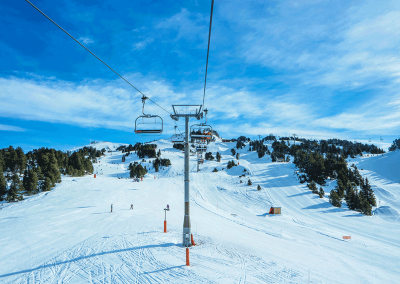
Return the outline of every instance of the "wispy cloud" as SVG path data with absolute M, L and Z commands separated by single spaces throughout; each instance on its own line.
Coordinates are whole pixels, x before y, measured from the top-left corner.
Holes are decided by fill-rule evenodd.
M 147 45 L 153 42 L 153 39 L 149 38 L 150 39 L 146 39 L 133 44 L 133 50 L 140 50 L 144 49 Z
M 399 96 L 394 95 L 391 100 L 383 104 L 364 105 L 332 115 L 327 115 L 306 102 L 300 103 L 292 100 L 294 94 L 282 95 L 277 97 L 267 92 L 262 94 L 244 89 L 236 89 L 221 85 L 215 85 L 207 91 L 206 106 L 210 111 L 209 120 L 220 131 L 225 129 L 231 133 L 240 133 L 249 135 L 275 133 L 282 135 L 291 133 L 320 135 L 324 134 L 332 136 L 339 131 L 344 132 L 355 132 L 360 131 L 378 133 L 385 131 L 392 131 L 400 126 Z M 135 118 L 142 113 L 142 106 L 139 94 L 125 87 L 118 81 L 113 82 L 89 81 L 78 84 L 51 79 L 31 80 L 16 78 L 1 78 L 0 85 L 3 91 L 0 95 L 1 104 L 0 109 L 2 116 L 13 118 L 62 123 L 88 127 L 101 127 L 129 131 L 133 131 Z M 128 80 L 135 79 L 142 87 L 142 91 L 171 113 L 171 104 L 180 104 L 187 101 L 201 104 L 202 89 L 188 89 L 180 92 L 162 80 L 149 80 L 138 74 L 127 75 Z M 145 107 L 145 113 L 153 113 L 161 115 L 165 118 L 165 130 L 172 134 L 174 122 L 169 118 L 167 113 L 148 101 Z
M 87 45 L 88 44 L 94 43 L 94 40 L 88 37 L 81 37 L 77 40 L 80 42 Z
M 198 13 L 194 13 L 187 10 L 188 9 L 183 8 L 180 12 L 160 22 L 156 26 L 156 28 L 161 29 L 168 29 L 177 31 L 176 40 L 182 39 L 189 40 L 196 38 L 207 38 L 203 35 L 207 35 L 207 29 L 208 21 L 206 16 L 202 14 Z
M 369 1 L 341 5 L 341 1 L 313 1 L 296 5 L 279 4 L 262 7 L 258 14 L 254 9 L 260 9 L 259 3 L 247 4 L 248 13 L 254 18 L 250 20 L 244 20 L 240 17 L 230 17 L 228 21 L 235 22 L 240 28 L 244 35 L 238 53 L 249 63 L 302 74 L 302 76 L 297 76 L 303 83 L 317 85 L 352 88 L 368 85 L 383 79 L 389 79 L 398 82 L 400 78 L 400 56 L 397 48 L 400 43 L 400 24 L 398 20 L 400 16 L 399 4 L 389 0 L 379 9 Z
M 20 132 L 24 132 L 27 130 L 16 126 L 0 124 L 0 131 L 9 131 Z

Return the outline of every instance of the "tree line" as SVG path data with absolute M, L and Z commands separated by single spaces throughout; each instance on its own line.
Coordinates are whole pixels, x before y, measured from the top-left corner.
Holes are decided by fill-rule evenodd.
M 356 167 L 354 169 L 348 168 L 344 155 L 340 156 L 330 153 L 324 156 L 317 152 L 307 152 L 303 150 L 299 150 L 296 154 L 294 159 L 294 163 L 300 172 L 300 183 L 309 182 L 308 186 L 314 193 L 319 194 L 321 198 L 324 194 L 322 187 L 318 192 L 315 182 L 324 186 L 326 178 L 337 179 L 337 186 L 330 193 L 330 203 L 336 207 L 341 207 L 343 198 L 346 202 L 349 209 L 359 211 L 366 215 L 371 215 L 371 206 L 376 206 L 376 200 L 372 189 L 367 179 L 364 180 Z
M 49 191 L 57 183 L 61 183 L 61 174 L 76 176 L 82 176 L 87 173 L 93 173 L 93 167 L 92 162 L 97 161 L 95 157 L 100 157 L 102 153 L 94 148 L 90 147 L 85 147 L 73 152 L 66 152 L 58 151 L 54 149 L 44 148 L 35 149 L 25 154 L 21 147 L 14 148 L 11 146 L 0 150 L 0 201 L 16 202 L 23 199 L 23 195 L 29 195 L 36 194 L 42 191 Z
M 399 149 L 400 151 L 400 139 L 395 139 L 392 144 L 389 148 L 389 151 L 396 151 L 394 150 Z

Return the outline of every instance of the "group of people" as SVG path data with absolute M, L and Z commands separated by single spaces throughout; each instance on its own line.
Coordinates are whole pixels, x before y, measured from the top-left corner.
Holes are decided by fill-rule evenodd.
M 111 212 L 110 213 L 114 212 L 113 211 L 113 204 L 111 204 Z M 133 204 L 130 205 L 130 210 L 133 210 Z
M 113 204 L 111 204 L 111 212 L 110 213 L 114 212 L 113 211 Z M 169 208 L 169 204 L 167 204 L 166 210 L 171 210 Z M 130 210 L 133 210 L 133 204 L 130 205 Z

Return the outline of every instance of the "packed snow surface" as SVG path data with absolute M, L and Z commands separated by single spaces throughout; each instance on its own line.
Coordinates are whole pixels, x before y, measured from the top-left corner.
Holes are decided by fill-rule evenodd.
M 238 167 L 226 170 L 227 162 L 234 159 L 230 151 L 236 143 L 214 143 L 208 146 L 215 158 L 216 150 L 222 154 L 221 162 L 205 161 L 200 172 L 196 172 L 195 156 L 190 157 L 190 191 L 192 231 L 196 245 L 190 248 L 190 267 L 185 266 L 185 250 L 182 246 L 182 234 L 184 203 L 183 153 L 173 148 L 170 142 L 163 140 L 156 142 L 164 158 L 171 159 L 172 165 L 155 173 L 153 167 L 142 182 L 133 182 L 127 169 L 130 162 L 141 161 L 133 152 L 122 164 L 122 153 L 114 150 L 121 145 L 106 142 L 101 145 L 91 145 L 100 149 L 106 146 L 112 151 L 99 159 L 100 163 L 94 164 L 96 176 L 66 177 L 51 191 L 28 197 L 23 202 L 1 205 L 0 216 L 0 283 L 309 283 L 400 283 L 400 152 L 360 157 L 349 161 L 357 166 L 363 176 L 368 178 L 374 189 L 380 208 L 374 208 L 374 215 L 369 217 L 345 208 L 333 208 L 326 197 L 321 199 L 297 181 L 294 163 L 271 163 L 267 156 L 259 159 L 256 153 L 242 149 Z M 167 212 L 168 232 L 163 234 L 164 209 L 168 203 L 171 210 Z M 282 207 L 282 215 L 268 215 L 271 206 Z M 328 193 L 336 182 L 330 182 L 324 189 Z M 153 158 L 141 163 L 149 167 Z M 254 185 L 246 185 L 249 177 Z M 351 236 L 350 240 L 343 239 L 343 236 Z M 257 184 L 263 188 L 257 191 Z M 238 178 L 246 172 L 246 177 Z M 111 203 L 114 210 L 110 214 Z M 215 167 L 219 172 L 212 172 Z

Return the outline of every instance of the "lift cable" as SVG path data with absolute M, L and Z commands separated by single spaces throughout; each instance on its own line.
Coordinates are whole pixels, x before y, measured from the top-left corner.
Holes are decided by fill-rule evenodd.
M 211 9 L 210 17 L 209 34 L 208 41 L 207 58 L 206 65 L 205 80 L 204 87 L 203 104 L 203 110 L 204 108 L 204 102 L 205 98 L 206 84 L 207 77 L 208 63 L 209 56 L 210 42 L 211 34 L 212 20 L 213 12 L 214 0 L 212 0 Z
M 181 133 L 181 132 L 178 125 L 177 124 L 175 120 L 174 123 L 175 121 L 175 125 L 178 129 L 178 132 Z
M 76 42 L 85 49 L 96 58 L 106 66 L 117 75 L 132 87 L 137 91 L 156 105 L 162 109 L 169 114 L 172 115 L 169 111 L 166 110 L 150 98 L 142 93 L 141 91 L 134 86 L 127 80 L 102 60 L 86 47 L 81 43 L 65 30 L 49 17 L 37 7 L 32 3 L 28 0 L 25 1 L 27 2 L 44 16 L 59 28 Z

